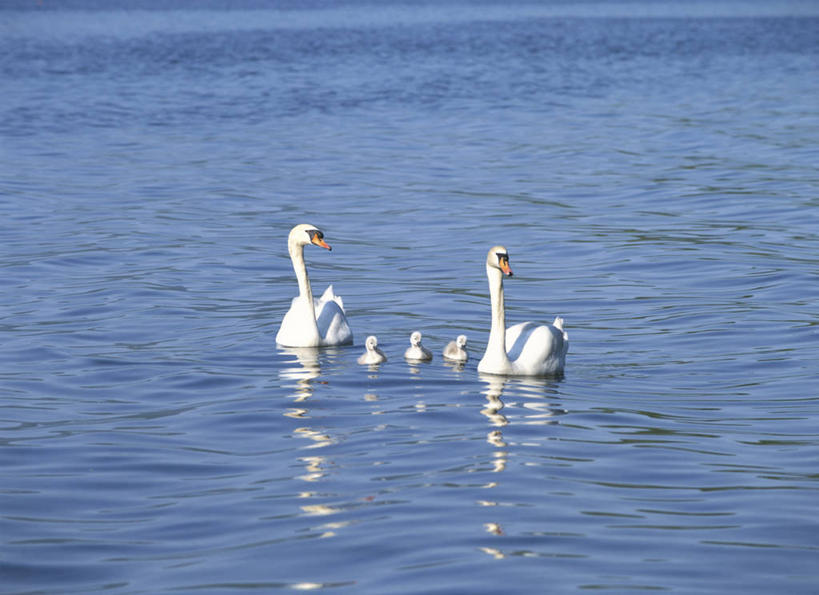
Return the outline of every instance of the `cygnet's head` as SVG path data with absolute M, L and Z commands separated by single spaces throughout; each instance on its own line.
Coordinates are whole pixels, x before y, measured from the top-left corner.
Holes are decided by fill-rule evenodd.
M 491 268 L 499 270 L 506 276 L 512 276 L 513 274 L 509 264 L 509 259 L 508 252 L 505 247 L 499 245 L 491 248 L 488 253 L 486 263 L 487 268 Z
M 365 342 L 365 346 L 368 351 L 374 351 L 378 344 L 376 336 L 371 335 L 369 336 L 368 336 Z
M 410 341 L 412 346 L 419 346 L 421 342 L 422 336 L 422 334 L 418 331 L 416 331 L 412 333 L 410 337 Z
M 465 335 L 459 335 L 456 339 L 456 343 L 458 347 L 463 348 L 466 346 L 467 342 L 467 336 Z
M 324 240 L 324 236 L 323 232 L 313 225 L 307 224 L 299 224 L 292 228 L 288 238 L 288 243 L 293 245 L 300 246 L 311 244 L 330 250 L 333 249 Z

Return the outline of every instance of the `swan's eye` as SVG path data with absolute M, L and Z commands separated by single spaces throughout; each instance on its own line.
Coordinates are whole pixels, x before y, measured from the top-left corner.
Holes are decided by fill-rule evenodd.
M 315 229 L 306 230 L 310 238 L 310 243 L 320 246 L 324 246 L 323 237 L 324 239 L 324 234 L 319 230 Z
M 498 261 L 500 265 L 504 265 L 504 264 L 508 265 L 508 254 L 504 253 L 497 253 Z

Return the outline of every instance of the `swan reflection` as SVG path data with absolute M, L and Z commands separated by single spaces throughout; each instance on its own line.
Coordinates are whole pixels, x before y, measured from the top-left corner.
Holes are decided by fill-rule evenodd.
M 320 379 L 322 364 L 332 363 L 342 352 L 336 348 L 280 348 L 281 353 L 288 356 L 280 372 L 281 386 L 292 390 L 290 397 L 297 406 L 289 408 L 283 415 L 298 420 L 302 425 L 293 429 L 291 435 L 295 444 L 296 452 L 308 450 L 313 452 L 295 458 L 296 463 L 305 470 L 292 479 L 311 484 L 325 480 L 335 467 L 332 457 L 323 455 L 322 450 L 336 443 L 337 439 L 330 434 L 325 426 L 315 422 L 311 427 L 310 400 L 317 386 L 326 383 Z M 338 531 L 350 525 L 353 521 L 328 521 L 324 517 L 336 515 L 345 510 L 344 506 L 325 501 L 328 495 L 318 490 L 307 490 L 298 492 L 298 497 L 301 502 L 298 506 L 302 516 L 321 518 L 322 523 L 309 527 L 316 538 L 331 538 L 336 536 Z M 365 400 L 377 401 L 376 394 L 366 393 Z
M 283 415 L 295 419 L 307 421 L 310 417 L 307 405 L 309 398 L 314 394 L 314 385 L 321 372 L 319 357 L 320 353 L 323 355 L 329 351 L 320 352 L 317 348 L 306 347 L 296 348 L 280 348 L 281 352 L 291 357 L 290 361 L 286 361 L 279 373 L 283 387 L 292 388 L 292 401 L 302 406 L 289 408 Z M 328 461 L 326 457 L 318 455 L 311 455 L 298 458 L 299 463 L 304 466 L 305 472 L 295 478 L 307 482 L 317 482 L 327 475 L 326 468 Z M 292 432 L 293 438 L 300 438 L 308 441 L 300 447 L 306 449 L 319 449 L 333 444 L 333 438 L 325 432 L 308 426 L 296 427 Z M 311 511 L 315 514 L 314 504 L 300 507 L 306 512 Z M 302 492 L 302 497 L 312 497 L 312 492 Z
M 505 385 L 508 379 L 500 376 L 481 374 L 481 379 L 488 384 L 483 391 L 487 401 L 481 412 L 495 428 L 500 428 L 509 424 L 508 418 L 500 412 L 505 407 L 501 397 Z M 491 429 L 487 435 L 487 442 L 497 449 L 492 454 L 492 472 L 501 472 L 506 469 L 508 458 L 507 444 L 500 429 Z
M 326 475 L 323 468 L 326 463 L 325 457 L 315 456 L 298 458 L 300 462 L 305 465 L 307 473 L 297 477 L 300 479 L 309 482 L 313 482 L 317 481 Z
M 480 550 L 496 559 L 502 559 L 506 557 L 506 556 L 502 551 L 495 548 L 481 547 Z
M 448 367 L 454 372 L 458 373 L 458 377 L 462 376 L 460 373 L 464 371 L 465 367 L 465 362 L 449 360 L 444 358 L 443 362 L 444 366 Z
M 414 361 L 407 360 L 407 366 L 411 375 L 420 375 L 422 371 L 418 362 Z
M 554 396 L 557 380 L 545 378 L 511 377 L 479 373 L 479 378 L 484 384 L 482 394 L 486 397 L 480 412 L 488 419 L 490 428 L 487 434 L 486 441 L 492 448 L 489 471 L 493 473 L 501 473 L 505 471 L 509 462 L 510 450 L 519 446 L 531 446 L 531 444 L 506 440 L 503 433 L 511 426 L 536 424 L 545 425 L 558 423 L 554 416 L 566 413 L 550 404 L 549 397 Z M 494 536 L 504 536 L 505 532 L 502 526 L 490 517 L 483 525 L 485 531 Z M 481 547 L 480 550 L 496 559 L 505 558 L 507 554 L 497 547 Z M 490 499 L 482 499 L 477 502 L 479 506 L 489 509 L 496 509 L 500 504 Z M 500 481 L 488 482 L 485 486 L 490 489 L 498 486 Z
M 565 410 L 554 407 L 547 399 L 558 381 L 554 379 L 521 377 L 510 377 L 486 374 L 479 374 L 480 379 L 486 384 L 483 391 L 486 401 L 481 412 L 489 421 L 493 428 L 487 435 L 487 442 L 498 448 L 503 448 L 507 446 L 502 430 L 511 423 L 508 417 L 502 412 L 507 406 L 503 399 L 504 391 L 523 398 L 521 402 L 509 405 L 517 410 L 523 410 L 523 414 L 514 417 L 514 423 L 528 425 L 546 425 L 558 423 L 554 416 L 565 414 Z
M 565 414 L 565 410 L 554 407 L 547 399 L 553 391 L 558 381 L 554 379 L 533 377 L 512 377 L 484 374 L 479 373 L 479 377 L 486 385 L 482 391 L 486 398 L 486 404 L 480 412 L 489 419 L 493 426 L 502 427 L 509 425 L 509 419 L 501 411 L 507 406 L 502 398 L 504 392 L 511 393 L 524 398 L 523 402 L 511 404 L 515 407 L 521 408 L 525 411 L 521 419 L 514 423 L 545 425 L 557 423 L 555 416 Z
M 500 411 L 504 408 L 504 404 L 500 397 L 502 396 L 504 386 L 508 382 L 508 378 L 502 376 L 479 374 L 480 378 L 487 384 L 483 392 L 486 397 L 487 403 L 481 411 L 490 421 L 492 425 L 500 427 L 508 425 L 508 420 Z M 499 429 L 494 435 L 500 435 Z
M 287 384 L 283 383 L 283 386 L 291 386 L 294 390 L 294 402 L 301 402 L 309 398 L 313 392 L 313 382 L 320 374 L 321 370 L 319 362 L 319 349 L 307 347 L 299 348 L 287 348 L 279 347 L 282 353 L 292 356 L 292 360 L 286 363 L 279 373 L 281 379 L 294 382 Z
M 308 428 L 301 427 L 295 429 L 294 433 L 298 436 L 312 440 L 312 442 L 307 444 L 304 448 L 312 449 L 313 448 L 321 448 L 329 445 L 333 443 L 333 441 L 331 437 L 325 433 Z

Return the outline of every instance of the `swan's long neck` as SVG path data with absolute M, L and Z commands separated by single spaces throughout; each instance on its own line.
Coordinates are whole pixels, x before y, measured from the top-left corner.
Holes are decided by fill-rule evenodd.
M 315 320 L 315 309 L 313 299 L 312 291 L 304 260 L 304 245 L 299 243 L 291 242 L 288 247 L 291 259 L 298 283 L 300 297 L 306 304 L 312 314 L 313 320 Z
M 506 329 L 505 320 L 505 312 L 504 295 L 502 273 L 499 269 L 487 266 L 487 276 L 489 281 L 491 308 L 491 327 L 486 352 L 487 355 L 499 361 L 508 360 L 506 351 L 505 338 Z

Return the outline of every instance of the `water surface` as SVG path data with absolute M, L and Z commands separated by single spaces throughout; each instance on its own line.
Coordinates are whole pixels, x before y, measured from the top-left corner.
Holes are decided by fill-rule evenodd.
M 107 11 L 86 2 L 67 10 L 27 5 L 0 11 L 0 236 L 3 240 L 0 300 L 0 583 L 7 592 L 159 592 L 317 589 L 378 593 L 464 593 L 664 590 L 731 593 L 816 593 L 819 396 L 816 391 L 819 224 L 819 19 L 811 3 L 638 4 L 387 4 L 191 10 L 183 5 Z M 571 345 L 564 377 L 505 380 L 475 371 L 488 335 L 489 303 L 483 263 L 488 247 L 506 244 L 516 276 L 505 281 L 509 322 L 565 317 Z M 316 351 L 277 348 L 276 328 L 297 290 L 284 241 L 291 226 L 304 220 L 322 228 L 334 251 L 306 251 L 315 292 L 332 283 L 345 302 L 356 345 Z M 390 361 L 375 370 L 355 364 L 367 334 L 376 334 Z M 468 335 L 471 358 L 463 368 L 443 363 L 439 351 L 460 332 Z M 430 364 L 408 365 L 401 356 L 414 329 L 437 355 Z

